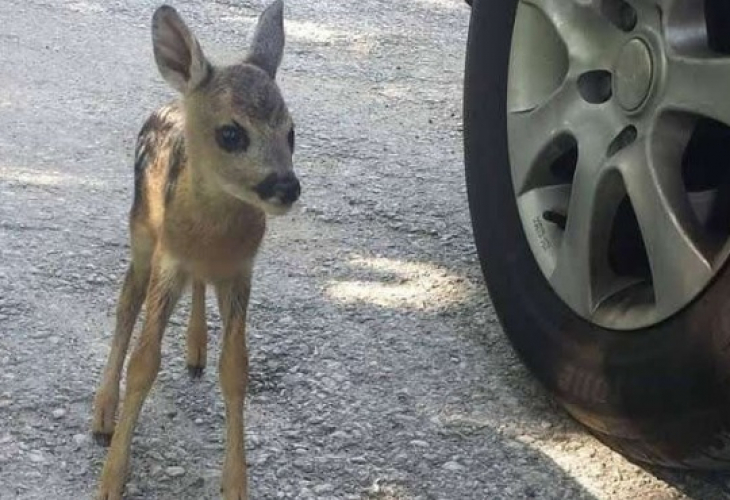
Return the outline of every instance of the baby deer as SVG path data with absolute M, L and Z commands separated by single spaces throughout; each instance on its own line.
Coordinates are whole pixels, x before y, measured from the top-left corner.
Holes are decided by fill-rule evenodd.
M 248 359 L 245 325 L 254 259 L 265 231 L 266 214 L 285 214 L 300 195 L 300 184 L 291 167 L 294 144 L 293 123 L 275 80 L 284 49 L 283 0 L 276 0 L 261 14 L 248 55 L 238 64 L 216 68 L 206 59 L 196 38 L 171 6 L 162 6 L 153 14 L 152 27 L 154 54 L 160 73 L 168 83 L 182 94 L 182 99 L 159 109 L 143 125 L 136 144 L 134 202 L 130 213 L 131 259 L 118 302 L 115 331 L 108 360 L 94 403 L 93 432 L 98 443 L 111 444 L 102 473 L 97 500 L 121 500 L 128 467 L 132 435 L 141 409 L 160 367 L 162 334 L 185 284 L 192 281 L 192 310 L 187 333 L 187 366 L 193 377 L 201 374 L 206 364 L 207 338 L 205 310 L 206 283 L 214 285 L 224 329 L 219 369 L 226 411 L 227 441 L 221 489 L 225 500 L 247 499 L 243 410 L 247 387 Z M 144 325 L 128 365 L 126 393 L 116 431 L 114 421 L 118 403 L 120 376 L 132 332 L 143 302 L 147 311 Z

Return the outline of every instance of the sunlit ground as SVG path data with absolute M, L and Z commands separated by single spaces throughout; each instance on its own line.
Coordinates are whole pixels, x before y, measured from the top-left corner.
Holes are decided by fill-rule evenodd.
M 466 4 L 464 0 L 415 0 L 415 2 L 423 5 L 429 7 L 443 8 L 450 9 L 462 9 L 466 8 Z
M 41 172 L 28 170 L 19 168 L 0 166 L 0 182 L 5 182 L 13 184 L 18 184 L 45 187 L 76 186 L 82 185 L 92 187 L 100 187 L 103 185 L 95 180 L 72 175 L 65 173 L 45 170 Z
M 344 303 L 365 303 L 381 307 L 418 310 L 438 310 L 463 303 L 474 289 L 473 285 L 463 278 L 435 265 L 427 263 L 411 262 L 386 258 L 373 258 L 357 257 L 348 262 L 352 268 L 376 272 L 383 279 L 377 280 L 357 280 L 331 281 L 327 289 L 327 294 L 331 299 Z

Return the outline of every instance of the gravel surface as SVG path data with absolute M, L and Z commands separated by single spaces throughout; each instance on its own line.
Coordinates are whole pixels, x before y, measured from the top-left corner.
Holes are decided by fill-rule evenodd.
M 525 372 L 504 338 L 484 290 L 471 238 L 462 170 L 460 105 L 468 9 L 461 0 L 324 0 L 288 2 L 288 46 L 280 81 L 298 125 L 297 168 L 305 188 L 298 212 L 273 221 L 257 266 L 249 325 L 252 363 L 247 432 L 252 499 L 625 499 L 724 498 L 725 477 L 646 472 L 607 450 L 565 417 Z M 156 2 L 148 0 L 0 0 L 0 499 L 89 499 L 106 452 L 89 441 L 90 404 L 108 348 L 117 292 L 127 261 L 126 215 L 132 198 L 132 142 L 146 114 L 172 96 L 153 67 L 148 25 Z M 216 499 L 218 494 L 224 420 L 216 370 L 209 370 L 199 382 L 189 380 L 184 365 L 185 299 L 167 332 L 162 372 L 140 418 L 134 445 L 128 499 Z M 262 3 L 244 0 L 175 1 L 213 60 L 230 61 L 243 55 L 249 33 Z M 218 354 L 219 321 L 213 312 L 210 359 Z

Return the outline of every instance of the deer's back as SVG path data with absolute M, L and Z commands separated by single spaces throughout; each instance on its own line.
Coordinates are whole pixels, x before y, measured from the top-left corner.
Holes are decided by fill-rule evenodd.
M 134 177 L 135 175 L 134 200 L 131 214 L 132 220 L 138 223 L 142 222 L 155 232 L 159 231 L 164 219 L 165 208 L 173 196 L 177 180 L 187 166 L 187 158 L 184 135 L 184 114 L 180 102 L 173 102 L 160 108 L 149 116 L 139 133 L 135 150 Z

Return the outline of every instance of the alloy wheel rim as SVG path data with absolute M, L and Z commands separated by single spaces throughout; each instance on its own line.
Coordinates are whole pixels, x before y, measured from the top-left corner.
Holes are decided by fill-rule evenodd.
M 693 168 L 687 166 L 687 150 L 701 124 L 730 124 L 730 58 L 710 50 L 703 2 L 692 0 L 521 0 L 515 24 L 510 63 L 507 122 L 513 185 L 525 234 L 538 264 L 553 289 L 573 311 L 591 322 L 611 329 L 632 330 L 662 322 L 688 305 L 710 282 L 728 258 L 730 227 L 717 229 L 721 189 L 716 185 L 697 190 L 687 184 Z

